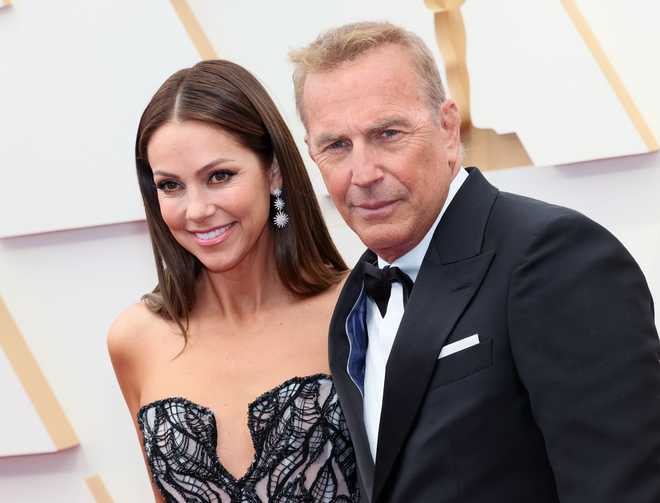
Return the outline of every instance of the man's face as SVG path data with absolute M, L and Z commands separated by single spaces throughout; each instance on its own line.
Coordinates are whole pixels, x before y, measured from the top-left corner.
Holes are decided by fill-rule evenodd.
M 327 72 L 309 73 L 302 92 L 307 133 L 306 140 L 311 157 L 318 166 L 333 201 L 347 223 L 366 245 L 385 260 L 392 261 L 410 250 L 424 237 L 444 204 L 450 183 L 460 167 L 458 161 L 460 120 L 456 106 L 448 99 L 436 110 L 432 110 L 407 50 L 399 45 L 390 44 L 370 51 Z

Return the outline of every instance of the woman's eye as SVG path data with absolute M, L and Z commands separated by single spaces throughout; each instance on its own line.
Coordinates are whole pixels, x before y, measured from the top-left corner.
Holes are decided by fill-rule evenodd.
M 175 191 L 179 188 L 179 184 L 178 183 L 171 180 L 165 180 L 158 183 L 157 186 L 158 189 L 166 193 L 170 193 Z
M 233 172 L 223 170 L 221 171 L 217 171 L 210 174 L 209 181 L 211 183 L 220 183 L 228 181 L 234 174 Z

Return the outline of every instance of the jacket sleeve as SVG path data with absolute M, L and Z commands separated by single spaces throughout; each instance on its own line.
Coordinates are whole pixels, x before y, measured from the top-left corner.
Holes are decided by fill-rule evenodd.
M 511 343 L 516 367 L 529 396 L 535 420 L 542 432 L 561 503 L 660 503 L 660 345 L 654 323 L 653 304 L 644 276 L 635 261 L 620 243 L 602 227 L 577 213 L 568 213 L 549 223 L 539 230 L 511 277 L 508 296 L 508 311 Z

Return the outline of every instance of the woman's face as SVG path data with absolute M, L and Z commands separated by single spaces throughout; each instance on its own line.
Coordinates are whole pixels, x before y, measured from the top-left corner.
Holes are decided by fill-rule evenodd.
M 207 269 L 214 272 L 226 271 L 235 267 L 247 257 L 267 245 L 270 238 L 268 222 L 271 190 L 282 185 L 278 168 L 264 166 L 260 158 L 253 152 L 239 143 L 232 135 L 219 128 L 200 121 L 168 122 L 155 132 L 148 145 L 147 152 L 157 190 L 159 203 L 163 219 L 178 243 L 198 258 Z

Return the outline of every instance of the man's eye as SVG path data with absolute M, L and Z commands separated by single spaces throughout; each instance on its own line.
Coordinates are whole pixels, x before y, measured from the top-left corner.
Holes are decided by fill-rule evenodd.
M 179 184 L 177 182 L 170 180 L 166 180 L 159 182 L 157 185 L 158 190 L 160 190 L 166 193 L 170 193 L 175 191 L 179 188 Z
M 209 183 L 220 183 L 228 181 L 234 174 L 233 172 L 225 170 L 220 170 L 214 172 L 210 174 L 209 179 Z
M 348 146 L 348 141 L 344 140 L 338 140 L 330 144 L 325 147 L 325 150 L 339 150 L 344 148 Z
M 386 139 L 390 139 L 395 137 L 400 134 L 400 131 L 392 129 L 386 129 L 381 132 L 381 136 Z

